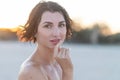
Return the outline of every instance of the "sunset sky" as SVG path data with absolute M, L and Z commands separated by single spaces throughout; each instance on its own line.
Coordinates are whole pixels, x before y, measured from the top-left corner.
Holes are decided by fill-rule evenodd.
M 108 24 L 112 31 L 117 32 L 119 31 L 120 33 L 120 12 L 119 7 L 120 9 L 120 4 L 119 0 L 52 0 L 50 1 L 55 1 L 62 5 L 67 10 L 71 17 L 72 18 L 79 18 L 82 24 L 87 25 L 88 25 L 95 22 L 106 22 L 106 24 Z M 6 27 L 10 28 L 15 27 L 17 26 L 25 23 L 29 14 L 29 13 L 31 10 L 40 0 L 1 0 L 0 3 L 0 27 Z

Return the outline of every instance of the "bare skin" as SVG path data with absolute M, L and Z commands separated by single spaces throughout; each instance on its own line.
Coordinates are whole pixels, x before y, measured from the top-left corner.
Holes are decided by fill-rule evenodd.
M 48 63 L 44 61 L 38 61 L 37 58 L 37 53 L 33 55 L 32 56 L 32 57 L 26 61 L 23 65 L 20 73 L 19 80 L 73 80 L 73 75 L 72 77 L 73 73 L 73 69 L 72 71 L 73 67 L 72 64 L 67 54 L 66 53 L 66 58 L 64 55 L 60 55 L 57 57 L 56 58 L 54 62 Z M 68 49 L 62 48 L 61 49 L 62 54 L 65 50 L 68 51 L 66 50 Z
M 58 12 L 54 12 L 54 13 L 48 11 L 43 13 L 42 18 L 40 24 L 38 28 L 38 33 L 36 34 L 37 42 L 38 43 L 36 51 L 25 61 L 21 67 L 20 74 L 19 72 L 18 80 L 73 80 L 73 67 L 69 54 L 69 49 L 64 48 L 60 48 L 60 46 L 64 41 L 66 37 L 66 24 L 64 19 L 62 15 Z

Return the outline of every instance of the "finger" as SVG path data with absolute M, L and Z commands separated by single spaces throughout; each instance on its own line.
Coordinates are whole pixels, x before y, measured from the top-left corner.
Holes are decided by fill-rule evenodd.
M 58 57 L 57 56 L 60 50 L 60 48 L 55 48 L 54 51 L 54 57 Z
M 56 46 L 56 48 L 59 48 L 60 46 L 63 42 L 64 41 L 60 41 Z
M 70 50 L 68 48 L 66 51 L 66 59 L 67 57 L 70 61 L 71 59 L 70 54 Z
M 66 58 L 66 50 L 67 49 L 63 48 L 63 53 L 61 54 L 61 58 Z
M 68 49 L 64 48 L 63 58 L 67 58 L 67 50 Z
M 65 53 L 64 48 L 60 48 L 60 50 L 58 54 L 59 59 L 60 58 L 63 58 L 63 54 Z
M 55 58 L 58 54 L 60 50 L 60 46 L 62 43 L 62 41 L 60 41 L 56 46 L 54 50 L 54 56 Z

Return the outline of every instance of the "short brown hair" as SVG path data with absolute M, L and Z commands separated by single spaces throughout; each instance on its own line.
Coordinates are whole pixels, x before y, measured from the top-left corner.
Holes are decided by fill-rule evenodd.
M 43 2 L 39 2 L 32 10 L 26 23 L 23 27 L 23 30 L 19 31 L 18 32 L 18 36 L 20 40 L 29 41 L 37 42 L 36 41 L 36 37 L 35 36 L 37 32 L 38 26 L 40 22 L 42 15 L 45 11 L 55 12 L 59 12 L 62 13 L 63 16 L 66 22 L 67 31 L 66 36 L 67 39 L 70 38 L 72 33 L 71 28 L 72 21 L 69 16 L 65 9 L 57 3 L 56 2 L 48 1 L 49 2 L 41 1 Z

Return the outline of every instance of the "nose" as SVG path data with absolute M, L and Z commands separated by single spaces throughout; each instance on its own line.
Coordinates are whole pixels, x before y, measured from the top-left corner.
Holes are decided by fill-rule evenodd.
M 61 32 L 59 28 L 54 28 L 52 32 L 52 35 L 56 37 L 60 36 Z

